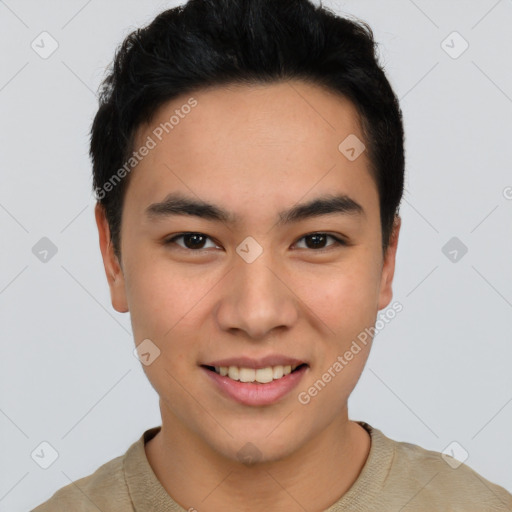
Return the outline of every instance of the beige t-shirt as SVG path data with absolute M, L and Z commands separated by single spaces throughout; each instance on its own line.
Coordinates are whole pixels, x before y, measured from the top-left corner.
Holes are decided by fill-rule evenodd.
M 453 468 L 444 460 L 439 452 L 426 450 L 419 446 L 390 439 L 379 430 L 364 422 L 358 421 L 371 435 L 371 445 L 368 457 L 357 479 L 346 493 L 324 512 L 436 512 L 477 512 L 512 511 L 512 495 L 503 488 L 486 480 L 465 464 Z M 154 427 L 144 432 L 140 439 L 131 445 L 125 454 L 105 463 L 92 474 L 64 487 L 56 492 L 49 500 L 35 508 L 32 512 L 188 512 L 170 497 L 160 483 L 148 462 L 143 445 L 149 441 L 162 427 Z

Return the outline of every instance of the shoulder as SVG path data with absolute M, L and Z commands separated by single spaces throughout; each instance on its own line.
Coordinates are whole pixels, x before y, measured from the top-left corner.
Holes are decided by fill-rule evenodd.
M 96 512 L 100 510 L 104 512 L 118 512 L 132 510 L 129 498 L 128 489 L 124 477 L 123 465 L 125 454 L 107 462 L 98 468 L 94 473 L 73 482 L 60 489 L 47 501 L 35 508 L 32 512 L 67 512 L 71 510 L 75 512 Z
M 490 512 L 512 510 L 512 494 L 502 487 L 487 480 L 466 464 L 439 452 L 433 451 L 411 443 L 390 440 L 394 446 L 393 461 L 387 479 L 387 484 L 391 487 L 400 488 L 410 500 L 404 510 L 424 510 L 420 507 L 428 504 L 428 510 L 445 510 L 448 503 L 451 511 L 459 511 L 476 510 Z

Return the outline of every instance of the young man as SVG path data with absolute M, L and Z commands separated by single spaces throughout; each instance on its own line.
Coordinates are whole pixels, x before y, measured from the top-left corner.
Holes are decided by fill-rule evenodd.
M 184 6 L 161 13 L 149 26 L 131 34 L 123 43 L 103 87 L 91 139 L 100 244 L 114 309 L 130 313 L 135 341 L 146 374 L 160 398 L 162 426 L 149 429 L 124 454 L 100 467 L 96 472 L 61 489 L 35 511 L 286 511 L 381 511 L 512 510 L 512 495 L 464 465 L 449 464 L 441 454 L 391 439 L 365 422 L 348 420 L 347 401 L 364 368 L 373 341 L 360 336 L 373 328 L 378 312 L 391 304 L 404 175 L 403 127 L 399 103 L 375 57 L 372 31 L 367 25 L 346 20 L 302 0 L 192 0 Z

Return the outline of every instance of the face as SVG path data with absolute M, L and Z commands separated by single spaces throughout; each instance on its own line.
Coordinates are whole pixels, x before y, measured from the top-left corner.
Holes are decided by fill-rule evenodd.
M 318 87 L 298 81 L 268 85 L 217 87 L 175 99 L 162 107 L 149 124 L 140 127 L 134 149 L 148 143 L 148 136 L 156 143 L 132 172 L 126 193 L 121 226 L 121 263 L 113 255 L 107 224 L 100 208 L 96 211 L 102 252 L 115 310 L 130 313 L 136 345 L 145 342 L 158 357 L 143 367 L 160 400 L 163 425 L 181 430 L 216 453 L 233 460 L 248 441 L 256 446 L 262 459 L 277 460 L 299 449 L 346 415 L 347 400 L 359 378 L 368 356 L 371 340 L 348 360 L 345 355 L 361 332 L 374 325 L 378 311 L 389 305 L 399 224 L 386 255 L 382 253 L 378 192 L 365 151 L 356 160 L 347 158 L 337 147 L 351 134 L 364 141 L 355 108 L 348 100 Z M 158 130 L 178 110 L 172 129 Z

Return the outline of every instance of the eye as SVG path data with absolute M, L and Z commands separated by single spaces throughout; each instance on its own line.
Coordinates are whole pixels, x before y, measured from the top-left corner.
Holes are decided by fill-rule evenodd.
M 306 249 L 320 250 L 334 246 L 339 245 L 344 246 L 348 244 L 341 239 L 335 236 L 320 232 L 317 232 L 306 235 L 298 240 L 297 244 L 302 240 L 306 240 Z M 325 248 L 325 243 L 328 238 L 334 239 L 334 243 L 329 245 Z M 307 241 L 312 242 L 308 244 Z
M 209 248 L 205 246 L 205 242 L 212 239 L 203 233 L 193 232 L 188 232 L 176 235 L 164 241 L 164 245 L 176 244 L 180 247 L 186 250 L 198 251 Z M 301 247 L 307 249 L 312 249 L 316 251 L 320 251 L 336 245 L 341 246 L 347 246 L 346 242 L 336 236 L 321 232 L 315 232 L 301 237 L 296 244 L 297 244 L 303 240 L 306 241 L 306 247 Z M 334 243 L 326 246 L 325 244 L 328 238 L 334 240 Z M 183 239 L 183 246 L 176 241 L 180 239 Z M 213 247 L 217 247 L 213 242 Z
M 192 232 L 182 233 L 164 241 L 164 245 L 169 245 L 175 243 L 179 239 L 183 239 L 185 245 L 177 244 L 180 247 L 184 249 L 195 250 L 199 250 L 209 248 L 204 246 L 205 240 L 212 239 L 204 234 Z

